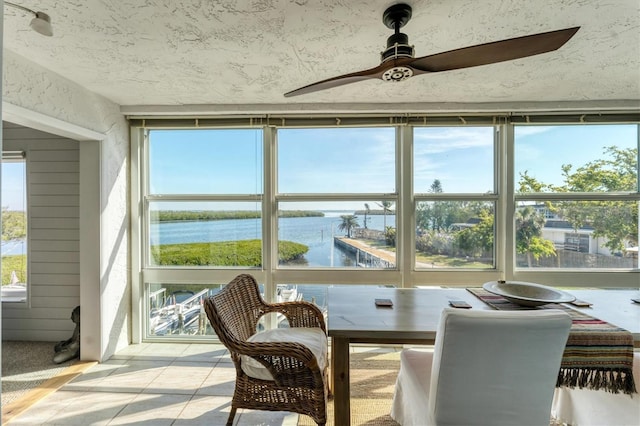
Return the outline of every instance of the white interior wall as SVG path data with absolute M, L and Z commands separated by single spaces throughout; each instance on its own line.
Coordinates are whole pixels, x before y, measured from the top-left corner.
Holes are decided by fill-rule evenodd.
M 87 185 L 81 185 L 80 199 L 81 207 L 80 251 L 86 259 L 80 263 L 81 341 L 81 359 L 103 361 L 131 341 L 131 322 L 130 317 L 131 293 L 128 263 L 128 231 L 129 227 L 128 188 L 128 126 L 117 105 L 61 76 L 51 72 L 10 51 L 3 50 L 2 111 L 3 119 L 50 133 L 74 138 L 80 141 L 80 180 L 90 180 Z M 94 227 L 84 231 L 81 224 Z M 86 145 L 81 141 L 94 141 Z M 94 193 L 99 187 L 99 197 Z M 92 160 L 94 164 L 82 164 Z
M 65 340 L 71 336 L 75 325 L 70 319 L 72 310 L 80 303 L 79 246 L 79 142 L 10 123 L 3 122 L 3 149 L 10 151 L 24 151 L 26 156 L 28 207 L 28 249 L 29 253 L 28 278 L 28 299 L 26 303 L 4 303 L 2 311 L 2 335 L 4 340 L 56 341 Z

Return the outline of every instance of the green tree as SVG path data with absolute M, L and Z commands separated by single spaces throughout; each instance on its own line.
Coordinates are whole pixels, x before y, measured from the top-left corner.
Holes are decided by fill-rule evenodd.
M 353 215 L 341 215 L 342 222 L 338 225 L 338 229 L 347 233 L 347 237 L 351 239 L 351 233 L 352 229 L 358 226 L 357 216 Z
M 452 224 L 457 223 L 464 223 L 471 217 L 476 217 L 487 207 L 481 202 L 433 200 L 435 201 L 423 202 L 418 203 L 416 214 L 416 224 L 419 230 L 433 230 L 439 232 L 448 232 Z M 427 192 L 437 194 L 443 192 L 442 183 L 436 178 Z
M 1 211 L 2 229 L 2 241 L 6 241 L 15 239 L 26 238 L 26 233 L 27 225 L 25 212 L 21 211 L 9 211 L 7 207 L 2 207 Z
M 483 209 L 478 215 L 480 219 L 479 223 L 471 227 L 458 231 L 455 235 L 456 243 L 460 249 L 474 257 L 478 257 L 484 254 L 492 252 L 494 243 L 494 216 L 492 212 L 487 209 Z
M 435 179 L 431 186 L 430 187 L 429 192 L 432 193 L 442 193 L 443 191 L 441 182 L 439 179 Z
M 386 244 L 390 246 L 395 247 L 396 243 L 396 228 L 392 227 L 386 227 L 384 232 Z
M 543 256 L 549 256 L 557 254 L 552 242 L 542 238 L 542 229 L 544 226 L 545 220 L 543 216 L 537 213 L 535 209 L 531 206 L 526 206 L 516 210 L 516 249 L 517 253 L 527 255 L 528 266 L 532 267 L 532 257 L 536 260 Z
M 416 218 L 416 223 L 419 229 L 441 231 L 445 229 L 448 225 L 447 223 L 449 207 L 446 201 L 437 201 L 430 202 L 424 202 L 418 203 Z M 439 179 L 435 179 L 427 192 L 436 194 L 444 192 L 443 191 L 442 185 Z
M 365 203 L 364 206 L 365 206 L 364 219 L 364 228 L 367 229 L 367 216 L 370 212 L 370 207 L 368 203 Z
M 444 201 L 434 201 L 430 208 L 430 221 L 431 229 L 438 231 L 445 230 L 451 224 L 448 219 L 451 219 L 451 203 Z M 435 179 L 428 192 L 433 193 L 442 193 L 443 189 L 441 183 L 438 179 Z
M 549 186 L 538 181 L 536 178 L 529 176 L 528 171 L 524 170 L 526 171 L 520 173 L 520 179 L 518 185 L 518 192 L 523 193 L 532 193 L 549 192 Z
M 562 167 L 565 184 L 556 188 L 557 191 L 574 192 L 616 192 L 637 191 L 638 149 L 620 149 L 614 146 L 604 148 L 604 156 L 575 169 L 569 164 Z M 586 224 L 593 226 L 594 230 L 593 237 L 603 237 L 607 240 L 603 244 L 613 252 L 618 252 L 624 250 L 626 241 L 638 245 L 638 210 L 634 203 L 618 201 L 600 201 L 596 202 L 584 202 L 560 203 L 566 217 L 576 229 Z
M 564 183 L 560 185 L 551 185 L 540 182 L 525 172 L 520 174 L 519 192 L 579 192 L 594 193 L 633 192 L 637 191 L 638 149 L 634 148 L 621 149 L 614 146 L 604 148 L 603 157 L 589 162 L 577 168 L 570 164 L 562 165 L 562 172 Z M 622 251 L 627 244 L 638 245 L 638 212 L 637 203 L 621 201 L 570 201 L 547 203 L 549 208 L 571 224 L 572 228 L 576 231 L 587 225 L 594 228 L 593 236 L 605 238 L 604 245 L 613 252 Z
M 387 226 L 386 223 L 386 218 L 387 212 L 392 212 L 391 207 L 393 206 L 393 202 L 391 201 L 386 200 L 379 203 L 378 204 L 379 206 L 383 208 L 383 227 L 386 231 Z

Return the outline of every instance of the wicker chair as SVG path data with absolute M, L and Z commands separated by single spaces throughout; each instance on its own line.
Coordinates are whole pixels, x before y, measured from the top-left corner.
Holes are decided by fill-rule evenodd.
M 289 411 L 310 416 L 319 425 L 326 425 L 327 377 L 326 361 L 325 367 L 321 369 L 316 358 L 307 346 L 297 342 L 252 342 L 247 340 L 254 334 L 259 320 L 265 313 L 282 313 L 287 319 L 291 328 L 297 327 L 320 328 L 326 336 L 326 327 L 322 313 L 314 304 L 307 302 L 289 302 L 268 304 L 261 297 L 257 283 L 251 275 L 244 274 L 236 277 L 218 293 L 204 300 L 204 306 L 209 320 L 220 340 L 229 351 L 236 369 L 236 380 L 230 415 L 226 425 L 232 425 L 237 408 L 277 411 Z M 242 361 L 247 357 L 256 360 L 269 371 L 273 380 L 257 379 L 246 374 L 242 367 Z

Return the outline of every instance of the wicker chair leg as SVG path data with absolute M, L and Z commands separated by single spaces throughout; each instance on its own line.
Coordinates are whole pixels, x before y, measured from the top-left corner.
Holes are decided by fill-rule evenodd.
M 233 406 L 232 407 L 227 421 L 226 426 L 232 426 L 233 424 L 233 420 L 236 413 L 237 408 Z

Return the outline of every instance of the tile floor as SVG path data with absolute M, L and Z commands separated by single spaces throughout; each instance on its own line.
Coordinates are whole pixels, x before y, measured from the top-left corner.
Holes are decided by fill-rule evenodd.
M 221 345 L 211 344 L 177 344 L 149 343 L 130 346 L 103 363 L 96 365 L 57 391 L 34 405 L 11 421 L 8 425 L 45 425 L 49 426 L 90 425 L 145 425 L 152 426 L 175 425 L 224 425 L 229 413 L 235 375 L 234 367 L 225 348 Z M 298 418 L 297 414 L 282 412 L 269 412 L 250 410 L 238 410 L 233 424 L 257 426 L 296 426 Z

